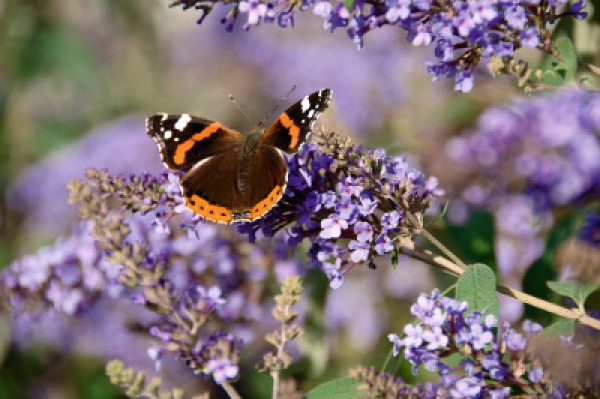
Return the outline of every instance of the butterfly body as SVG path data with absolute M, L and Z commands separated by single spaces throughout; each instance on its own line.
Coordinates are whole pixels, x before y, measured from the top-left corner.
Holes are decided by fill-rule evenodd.
M 316 119 L 329 104 L 332 90 L 322 89 L 307 96 L 293 105 L 284 112 L 266 129 L 258 128 L 245 135 L 218 122 L 185 114 L 156 114 L 148 118 L 146 123 L 148 134 L 156 141 L 164 164 L 171 170 L 187 170 L 182 177 L 180 183 L 186 204 L 191 210 L 208 220 L 223 223 L 231 223 L 254 220 L 266 214 L 282 197 L 287 183 L 287 163 L 283 153 L 293 154 L 306 139 Z

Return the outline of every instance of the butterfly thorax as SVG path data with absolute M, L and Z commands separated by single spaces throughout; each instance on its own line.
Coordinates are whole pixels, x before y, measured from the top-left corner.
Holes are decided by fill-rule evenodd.
M 248 181 L 250 165 L 256 157 L 262 138 L 262 131 L 258 130 L 254 130 L 245 136 L 240 155 L 240 160 L 237 173 L 237 187 L 240 193 L 244 193 L 248 187 Z

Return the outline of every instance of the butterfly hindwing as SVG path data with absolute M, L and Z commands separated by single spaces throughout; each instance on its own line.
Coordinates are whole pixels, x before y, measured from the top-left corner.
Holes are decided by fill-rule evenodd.
M 324 88 L 305 97 L 291 106 L 279 116 L 277 120 L 271 124 L 264 134 L 263 139 L 263 144 L 273 146 L 282 150 L 288 153 L 293 153 L 297 151 L 299 147 L 306 139 L 319 115 L 327 108 L 331 99 L 331 89 Z
M 242 134 L 219 123 L 186 114 L 170 114 L 160 113 L 147 118 L 146 123 L 148 135 L 154 138 L 159 148 L 163 162 L 169 169 L 178 170 L 189 168 L 200 161 L 214 155 L 229 151 L 233 148 L 241 145 Z
M 245 160 L 237 149 L 235 156 L 231 153 L 216 155 L 202 161 L 183 175 L 181 183 L 184 198 L 188 207 L 208 220 L 225 223 L 253 220 L 263 215 L 277 203 L 283 194 L 286 185 L 287 165 L 285 159 L 274 147 L 264 147 L 253 157 Z M 247 179 L 241 184 L 239 177 L 242 170 L 247 170 Z
M 244 204 L 248 206 L 248 211 L 251 219 L 255 219 L 263 215 L 275 205 L 283 195 L 287 181 L 287 163 L 283 155 L 274 147 L 261 146 L 256 156 L 251 159 L 246 166 L 248 169 L 248 175 L 247 182 L 244 186 Z
M 200 162 L 184 174 L 180 182 L 186 204 L 191 210 L 209 220 L 224 223 L 230 223 L 234 221 L 234 215 L 242 202 L 242 197 L 236 183 L 239 166 L 239 158 L 230 152 L 213 156 Z

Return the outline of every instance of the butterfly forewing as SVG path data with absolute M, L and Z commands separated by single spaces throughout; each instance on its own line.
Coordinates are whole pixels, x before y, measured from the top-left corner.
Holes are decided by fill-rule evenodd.
M 154 138 L 159 148 L 163 162 L 168 168 L 176 170 L 187 169 L 202 160 L 214 155 L 229 151 L 233 148 L 241 145 L 242 134 L 219 123 L 186 114 L 167 114 L 161 113 L 149 117 L 146 122 L 148 135 Z
M 289 153 L 293 153 L 297 151 L 299 146 L 305 141 L 319 115 L 327 108 L 331 99 L 331 90 L 326 88 L 315 92 L 305 97 L 291 106 L 274 121 L 265 132 L 263 138 L 263 144 L 275 147 Z

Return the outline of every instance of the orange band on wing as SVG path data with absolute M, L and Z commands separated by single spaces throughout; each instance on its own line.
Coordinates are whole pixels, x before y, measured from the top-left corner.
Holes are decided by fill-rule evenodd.
M 218 205 L 212 204 L 208 201 L 195 194 L 189 198 L 185 197 L 186 205 L 193 211 L 207 220 L 222 223 L 231 223 L 233 220 L 233 211 L 224 207 Z
M 261 201 L 254 206 L 251 211 L 251 218 L 252 220 L 260 217 L 270 210 L 279 200 L 283 194 L 283 187 L 277 184 L 264 200 Z
M 290 142 L 289 148 L 294 148 L 297 146 L 300 139 L 300 129 L 288 115 L 285 112 L 280 115 L 279 122 L 287 129 L 291 139 Z
M 224 127 L 219 122 L 213 122 L 201 131 L 195 134 L 185 141 L 179 144 L 176 149 L 173 158 L 174 163 L 177 165 L 181 165 L 185 163 L 186 157 L 187 152 L 192 149 L 196 142 L 202 141 L 207 138 L 216 133 Z
M 184 197 L 187 207 L 207 220 L 222 223 L 233 223 L 241 221 L 257 219 L 267 213 L 279 200 L 283 194 L 283 186 L 276 185 L 266 198 L 255 205 L 251 210 L 248 217 L 240 217 L 241 213 L 221 206 L 212 203 L 194 193 L 191 197 Z

